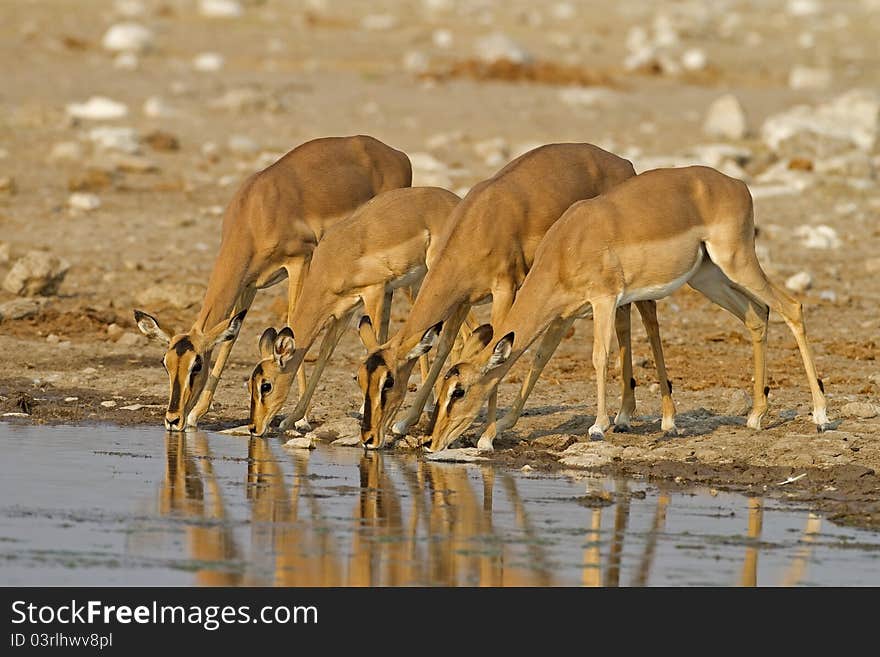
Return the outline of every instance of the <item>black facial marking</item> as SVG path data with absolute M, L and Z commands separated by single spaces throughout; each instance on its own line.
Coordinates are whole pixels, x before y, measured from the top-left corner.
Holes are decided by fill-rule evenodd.
M 368 315 L 363 315 L 359 321 L 358 326 L 359 329 L 365 325 L 373 326 L 372 325 L 372 323 Z
M 172 388 L 171 395 L 168 408 L 169 412 L 175 412 L 179 404 L 180 400 L 181 392 L 179 380 L 175 379 Z
M 194 346 L 188 337 L 182 337 L 174 346 L 174 350 L 177 355 L 182 356 L 186 351 L 193 350 L 194 352 Z
M 673 387 L 671 382 L 672 381 L 667 379 L 667 385 L 669 390 L 670 396 L 672 393 Z
M 765 397 L 767 397 L 769 394 L 770 388 L 769 386 L 765 386 L 763 392 Z
M 630 388 L 634 390 L 635 389 L 637 384 L 635 379 L 631 377 L 630 382 Z
M 444 377 L 445 380 L 447 380 L 453 376 L 457 376 L 460 374 L 459 370 L 458 365 L 455 365 L 447 371 L 446 375 Z
M 824 385 L 822 380 L 819 378 L 817 378 L 817 382 L 820 389 L 823 394 L 825 393 Z
M 264 371 L 262 362 L 258 363 L 253 372 L 253 378 L 263 375 Z
M 365 362 L 365 367 L 368 373 L 374 372 L 378 367 L 386 365 L 385 361 L 381 355 L 377 353 L 374 353 L 369 356 Z
M 372 404 L 370 395 L 369 388 L 365 394 L 364 401 L 364 408 L 362 420 L 361 425 L 362 430 L 367 431 L 370 429 L 371 421 L 371 408 Z

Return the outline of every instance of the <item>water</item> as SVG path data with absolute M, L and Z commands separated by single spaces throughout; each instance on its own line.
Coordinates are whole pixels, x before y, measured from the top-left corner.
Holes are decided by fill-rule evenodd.
M 538 476 L 486 465 L 425 462 L 415 456 L 322 446 L 315 451 L 285 450 L 276 439 L 264 440 L 203 433 L 172 435 L 158 429 L 99 427 L 41 427 L 0 424 L 0 583 L 7 585 L 868 585 L 880 585 L 880 533 L 837 527 L 807 510 L 731 494 L 710 495 L 707 490 L 669 492 L 643 481 L 574 475 Z M 614 503 L 599 509 L 585 504 L 605 497 Z

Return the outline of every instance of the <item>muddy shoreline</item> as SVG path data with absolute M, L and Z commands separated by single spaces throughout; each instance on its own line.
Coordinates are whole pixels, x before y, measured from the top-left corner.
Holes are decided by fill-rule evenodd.
M 843 526 L 880 530 L 880 477 L 873 467 L 857 463 L 824 466 L 778 465 L 770 466 L 750 464 L 747 456 L 733 457 L 728 464 L 705 463 L 692 456 L 680 461 L 649 457 L 650 449 L 641 450 L 637 457 L 613 456 L 607 462 L 589 466 L 578 465 L 572 453 L 595 454 L 596 444 L 585 435 L 568 435 L 555 444 L 567 444 L 564 450 L 553 449 L 553 441 L 538 443 L 506 437 L 499 441 L 499 448 L 489 457 L 494 464 L 513 469 L 529 468 L 538 472 L 556 472 L 577 468 L 604 474 L 633 477 L 686 489 L 697 485 L 750 496 L 759 496 L 801 505 L 821 513 L 834 523 Z M 165 400 L 155 396 L 145 395 L 119 402 L 113 407 L 101 406 L 109 399 L 90 390 L 79 388 L 62 389 L 47 385 L 39 389 L 27 388 L 22 380 L 0 380 L 0 414 L 28 412 L 26 416 L 4 416 L 2 422 L 27 424 L 68 425 L 112 424 L 118 426 L 155 426 L 160 433 Z M 201 428 L 208 431 L 219 431 L 242 424 L 242 418 L 211 411 Z M 625 434 L 610 434 L 601 448 L 621 447 L 620 442 L 635 442 Z M 661 441 L 687 441 L 687 436 Z

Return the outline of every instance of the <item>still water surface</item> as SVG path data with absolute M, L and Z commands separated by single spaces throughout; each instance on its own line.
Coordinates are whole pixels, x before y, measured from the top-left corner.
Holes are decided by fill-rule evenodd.
M 838 527 L 805 509 L 722 492 L 713 498 L 706 490 L 668 491 L 643 481 L 589 476 L 584 473 L 549 476 L 523 473 L 489 465 L 428 462 L 411 455 L 322 446 L 312 452 L 283 449 L 277 439 L 252 439 L 199 432 L 180 436 L 143 428 L 14 426 L 0 422 L 0 585 L 493 585 L 880 585 L 880 533 Z

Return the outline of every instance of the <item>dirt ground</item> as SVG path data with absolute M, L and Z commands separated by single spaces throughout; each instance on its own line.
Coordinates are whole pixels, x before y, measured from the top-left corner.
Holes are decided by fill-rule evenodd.
M 0 280 L 28 250 L 48 250 L 72 265 L 57 295 L 45 298 L 34 316 L 0 322 L 0 410 L 9 422 L 94 422 L 160 424 L 167 391 L 161 348 L 136 334 L 131 310 L 138 305 L 180 328 L 193 322 L 218 242 L 220 213 L 240 180 L 305 140 L 326 135 L 368 133 L 412 155 L 416 184 L 439 184 L 462 193 L 519 153 L 542 142 L 591 141 L 633 159 L 637 170 L 723 140 L 740 150 L 742 174 L 752 185 L 784 157 L 766 146 L 759 132 L 764 119 L 798 104 L 817 105 L 851 89 L 880 87 L 880 9 L 876 2 L 752 3 L 735 0 L 713 10 L 695 2 L 550 3 L 453 1 L 345 2 L 250 0 L 238 18 L 203 17 L 194 0 L 36 0 L 0 4 L 0 264 Z M 751 348 L 740 324 L 688 287 L 659 303 L 661 328 L 683 436 L 665 438 L 659 428 L 659 397 L 645 332 L 633 317 L 638 407 L 634 431 L 591 444 L 586 436 L 595 406 L 590 321 L 580 322 L 551 361 L 518 426 L 496 441 L 496 459 L 521 467 L 589 467 L 766 492 L 814 504 L 839 522 L 880 528 L 880 417 L 854 418 L 841 412 L 848 402 L 880 402 L 878 246 L 880 202 L 877 149 L 868 155 L 867 185 L 821 175 L 809 159 L 792 157 L 787 168 L 803 172 L 808 183 L 795 193 L 755 195 L 760 255 L 770 275 L 781 283 L 797 272 L 808 271 L 813 285 L 803 293 L 810 338 L 828 395 L 833 431 L 818 435 L 809 419 L 809 394 L 796 344 L 784 323 L 774 316 L 769 337 L 770 414 L 760 434 L 746 428 L 737 401 L 751 386 Z M 257 337 L 267 325 L 283 325 L 285 284 L 257 295 L 204 426 L 217 429 L 244 423 L 248 409 L 243 383 L 257 358 Z M 363 351 L 353 330 L 344 338 L 316 393 L 310 417 L 315 425 L 355 412 L 360 402 L 352 376 Z M 625 65 L 634 27 L 658 34 L 671 21 L 677 41 L 660 52 L 690 62 L 705 54 L 705 65 L 670 72 L 668 64 Z M 734 93 L 746 110 L 750 132 L 744 139 L 724 140 L 703 134 L 702 121 L 711 103 L 725 93 Z M 480 38 L 501 31 L 532 55 L 534 66 L 482 66 L 475 58 Z M 152 31 L 151 49 L 121 61 L 101 45 L 110 25 L 133 20 Z M 101 95 L 127 105 L 128 115 L 108 122 L 70 118 L 66 106 Z M 133 128 L 137 142 L 126 157 L 95 144 L 89 131 L 104 125 Z M 832 248 L 805 248 L 795 229 L 820 223 L 835 229 L 841 244 Z M 829 72 L 819 83 L 790 85 L 791 69 L 801 66 Z M 90 211 L 69 208 L 71 191 L 95 193 L 102 205 Z M 223 55 L 220 71 L 198 71 L 193 59 L 205 51 Z M 500 389 L 503 407 L 524 375 L 524 361 Z M 392 327 L 399 326 L 407 307 L 398 300 Z M 0 289 L 0 305 L 16 297 Z M 597 95 L 571 95 L 584 88 Z

